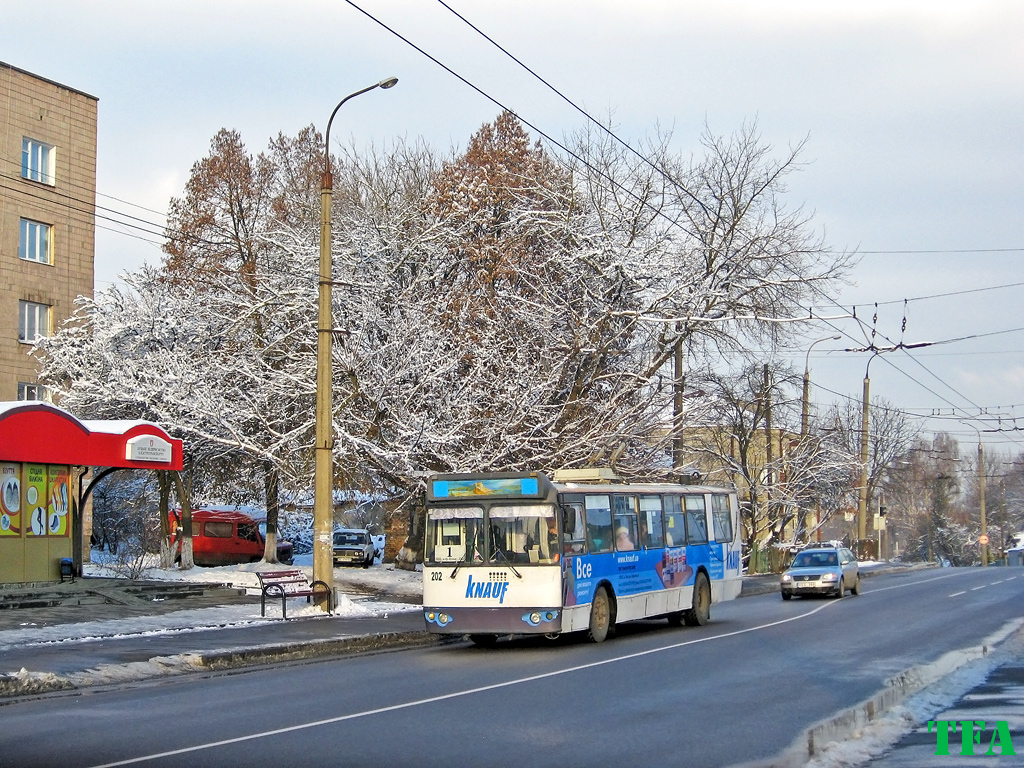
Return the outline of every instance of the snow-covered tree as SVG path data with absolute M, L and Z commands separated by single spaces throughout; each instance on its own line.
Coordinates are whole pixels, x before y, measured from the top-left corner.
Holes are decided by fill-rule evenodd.
M 665 413 L 675 411 L 670 437 L 679 435 L 685 358 L 703 368 L 713 352 L 739 350 L 752 339 L 783 341 L 806 296 L 841 278 L 848 262 L 825 249 L 806 216 L 783 206 L 784 178 L 796 168 L 798 150 L 776 160 L 751 127 L 728 139 L 707 136 L 702 157 L 688 160 L 669 152 L 667 141 L 649 147 L 651 159 L 642 161 L 599 138 L 580 137 L 576 159 L 553 156 L 531 140 L 513 116 L 504 113 L 472 137 L 465 151 L 442 162 L 425 146 L 399 141 L 387 150 L 351 151 L 334 161 L 334 377 L 337 486 L 404 500 L 413 499 L 426 471 L 553 468 L 585 465 L 613 455 L 623 475 L 667 474 Z M 219 131 L 170 209 L 165 263 L 126 276 L 126 282 L 84 304 L 75 323 L 44 344 L 45 374 L 61 395 L 88 415 L 152 418 L 188 441 L 193 488 L 238 500 L 263 499 L 268 507 L 267 558 L 274 558 L 277 499 L 281 486 L 297 492 L 310 484 L 315 383 L 319 173 L 324 161 L 321 136 L 310 127 L 294 137 L 278 136 L 263 154 L 251 155 L 236 132 Z

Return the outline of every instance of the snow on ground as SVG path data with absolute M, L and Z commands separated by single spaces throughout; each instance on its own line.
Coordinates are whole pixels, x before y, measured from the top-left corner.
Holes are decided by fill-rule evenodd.
M 256 572 L 277 570 L 294 567 L 302 569 L 309 578 L 312 574 L 312 554 L 296 555 L 292 567 L 260 562 L 218 567 L 195 567 L 189 570 L 147 567 L 139 578 L 153 580 L 198 582 L 216 584 L 224 584 L 251 589 L 257 596 L 259 587 Z M 351 587 L 354 591 L 367 590 L 408 597 L 422 597 L 422 573 L 396 569 L 393 564 L 379 564 L 366 569 L 354 567 L 334 569 L 335 585 L 340 593 Z M 85 576 L 117 577 L 116 573 L 101 562 L 85 564 Z
M 259 602 L 251 604 L 218 606 L 127 618 L 46 626 L 34 626 L 27 622 L 23 628 L 0 631 L 0 649 L 63 642 L 77 642 L 106 638 L 192 632 L 211 629 L 260 624 L 280 620 L 276 612 L 261 618 Z M 327 616 L 315 606 L 307 604 L 304 598 L 289 600 L 288 617 L 316 617 L 321 620 L 384 617 L 391 613 L 420 610 L 420 605 L 358 595 L 369 591 L 386 596 L 413 598 L 422 596 L 422 573 L 396 570 L 392 564 L 368 568 L 335 569 L 335 580 L 338 596 L 338 605 L 333 615 Z M 283 566 L 260 563 L 208 568 L 198 567 L 188 570 L 149 568 L 142 575 L 142 579 L 197 582 L 245 587 L 250 594 L 259 595 L 257 570 L 278 570 Z M 85 565 L 85 576 L 116 577 L 116 573 L 102 563 Z M 312 575 L 312 555 L 296 556 L 295 566 Z M 351 597 L 346 590 L 357 593 Z

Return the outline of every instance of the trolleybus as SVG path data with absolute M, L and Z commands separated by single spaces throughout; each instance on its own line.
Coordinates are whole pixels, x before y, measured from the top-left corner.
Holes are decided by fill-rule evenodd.
M 662 615 L 674 624 L 703 625 L 709 621 L 711 604 L 736 598 L 741 590 L 741 548 L 736 491 L 710 486 L 620 482 L 602 473 L 556 472 L 554 482 L 541 473 L 448 474 L 431 476 L 427 487 L 423 605 L 428 632 L 467 635 L 477 644 L 491 644 L 499 635 L 542 634 L 552 637 L 564 632 L 586 631 L 594 642 L 604 641 L 617 623 Z

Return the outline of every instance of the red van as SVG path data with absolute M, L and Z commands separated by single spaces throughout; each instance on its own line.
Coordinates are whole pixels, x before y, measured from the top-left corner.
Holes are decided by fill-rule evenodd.
M 194 564 L 201 566 L 215 566 L 232 565 L 262 560 L 265 549 L 265 539 L 255 518 L 235 508 L 202 507 L 192 510 L 192 531 Z M 278 561 L 292 565 L 294 556 L 292 542 L 278 539 L 277 549 Z M 180 510 L 170 510 L 172 530 L 180 526 Z M 172 547 L 176 545 L 176 536 L 172 533 L 171 539 Z

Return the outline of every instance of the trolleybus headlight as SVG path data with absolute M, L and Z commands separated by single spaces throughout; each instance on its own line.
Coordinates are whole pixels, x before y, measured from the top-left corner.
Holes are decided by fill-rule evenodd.
M 537 612 L 533 612 L 530 616 L 530 622 L 535 625 L 540 623 L 542 619 L 541 613 Z
M 437 621 L 440 626 L 443 626 L 450 622 L 450 617 L 444 613 L 440 613 L 437 618 Z

